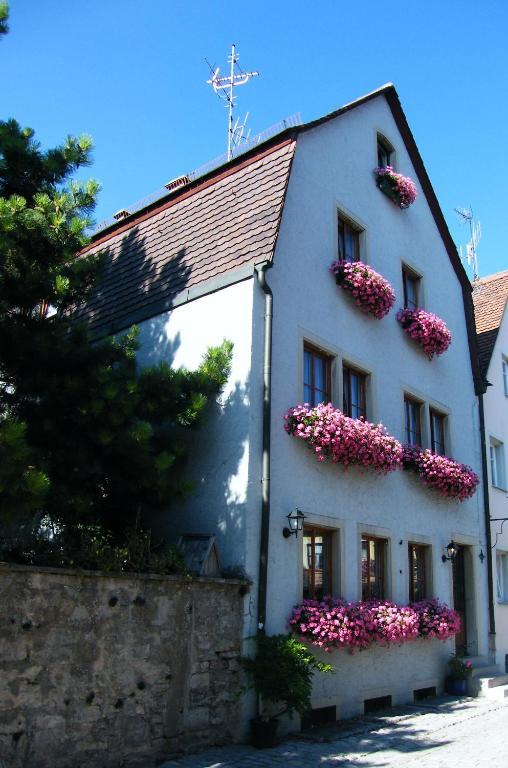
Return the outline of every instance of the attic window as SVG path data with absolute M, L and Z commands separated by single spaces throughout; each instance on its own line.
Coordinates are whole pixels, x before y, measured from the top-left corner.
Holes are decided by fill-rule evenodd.
M 388 166 L 394 167 L 394 150 L 390 143 L 381 134 L 377 134 L 377 150 L 378 168 L 384 168 Z
M 128 210 L 124 209 L 121 209 L 114 214 L 113 218 L 118 221 L 124 219 L 130 215 Z
M 172 191 L 176 189 L 189 183 L 189 177 L 185 175 L 176 178 L 167 183 L 165 187 L 168 191 Z

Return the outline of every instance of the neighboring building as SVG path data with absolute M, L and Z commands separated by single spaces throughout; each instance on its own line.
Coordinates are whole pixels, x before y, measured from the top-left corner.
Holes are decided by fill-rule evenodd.
M 479 475 L 481 466 L 475 381 L 479 389 L 470 287 L 393 86 L 389 85 L 317 121 L 284 132 L 96 235 L 93 247 L 107 250 L 110 260 L 100 291 L 85 311 L 96 334 L 120 332 L 135 321 L 140 327 L 142 363 L 166 359 L 173 365 L 197 366 L 205 348 L 227 337 L 235 343 L 231 377 L 220 404 L 193 445 L 189 471 L 196 485 L 193 495 L 157 523 L 176 540 L 182 533 L 215 533 L 222 566 L 243 568 L 255 583 L 246 601 L 245 636 L 254 635 L 259 620 L 269 634 L 285 631 L 290 610 L 305 595 L 320 594 L 319 585 L 351 601 L 375 594 L 403 604 L 414 598 L 435 596 L 459 608 L 465 618 L 465 630 L 459 642 L 471 655 L 487 656 L 487 569 L 478 556 L 486 547 L 481 491 L 462 503 L 440 497 L 409 472 L 393 472 L 386 476 L 317 462 L 303 444 L 283 432 L 283 413 L 305 399 L 330 401 L 372 422 L 382 422 L 400 442 L 418 442 L 472 466 Z M 365 701 L 390 696 L 394 704 L 412 701 L 415 690 L 441 687 L 452 642 L 421 641 L 398 647 L 377 647 L 354 656 L 340 650 L 331 654 L 338 673 L 316 681 L 313 700 L 315 708 L 335 707 L 338 718 L 362 712 Z M 359 257 L 388 279 L 397 294 L 397 305 L 380 321 L 362 313 L 335 282 L 328 268 L 340 253 L 350 260 Z M 415 303 L 442 317 L 453 335 L 452 345 L 444 355 L 429 361 L 396 321 L 397 308 Z M 420 196 L 410 210 L 400 210 L 376 186 L 372 171 L 380 161 L 415 179 Z M 286 515 L 298 507 L 306 514 L 304 535 L 283 537 Z M 450 539 L 459 546 L 459 568 L 441 560 Z M 265 617 L 264 564 L 258 566 L 268 533 L 268 570 Z M 271 371 L 263 352 L 272 341 L 271 405 L 267 377 Z M 270 341 L 270 288 L 273 295 L 273 337 Z M 272 436 L 263 426 L 263 396 Z
M 491 525 L 494 605 L 496 636 L 496 660 L 508 673 L 508 492 L 507 469 L 508 429 L 508 270 L 475 281 L 473 285 L 473 298 L 482 373 L 489 383 L 484 398 L 484 405 L 490 515 L 494 520 Z

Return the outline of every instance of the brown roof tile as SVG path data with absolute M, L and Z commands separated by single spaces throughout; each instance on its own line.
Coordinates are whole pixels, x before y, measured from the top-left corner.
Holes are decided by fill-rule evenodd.
M 508 271 L 503 271 L 478 280 L 473 283 L 473 297 L 476 327 L 478 338 L 480 364 L 483 375 L 486 376 L 488 368 L 505 308 L 508 298 Z
M 87 318 L 92 332 L 101 335 L 127 327 L 133 322 L 160 312 L 160 306 L 171 307 L 171 301 L 180 292 L 212 278 L 248 265 L 252 265 L 272 259 L 295 144 L 294 140 L 286 138 L 230 166 L 188 189 L 184 187 L 150 211 L 143 211 L 109 233 L 99 235 L 87 252 L 103 251 L 106 256 L 106 266 L 99 288 L 78 315 Z

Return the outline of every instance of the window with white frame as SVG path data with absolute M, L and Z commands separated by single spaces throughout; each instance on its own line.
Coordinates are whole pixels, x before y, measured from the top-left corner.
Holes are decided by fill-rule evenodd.
M 504 389 L 504 393 L 507 398 L 508 396 L 508 358 L 504 357 L 503 356 L 502 363 L 503 385 Z
M 497 586 L 497 596 L 498 602 L 508 603 L 508 552 L 498 552 L 496 556 Z
M 494 438 L 490 438 L 490 451 L 491 485 L 506 491 L 506 480 L 505 463 L 504 444 Z

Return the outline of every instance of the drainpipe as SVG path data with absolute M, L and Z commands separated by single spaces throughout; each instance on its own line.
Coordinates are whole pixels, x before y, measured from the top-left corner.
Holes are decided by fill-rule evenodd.
M 490 520 L 490 508 L 488 478 L 484 410 L 483 393 L 478 394 L 479 406 L 479 412 L 482 460 L 482 479 L 487 551 L 488 594 L 489 630 L 489 663 L 495 664 L 496 650 L 496 637 L 494 603 L 494 596 L 491 535 Z
M 271 383 L 272 371 L 271 367 L 272 347 L 273 295 L 271 289 L 266 281 L 266 270 L 272 265 L 267 263 L 256 266 L 258 283 L 265 296 L 264 331 L 263 370 L 263 410 L 262 433 L 262 478 L 261 482 L 262 492 L 259 569 L 258 586 L 258 634 L 265 634 L 267 595 L 268 549 L 269 541 L 270 506 L 270 442 L 271 420 Z

